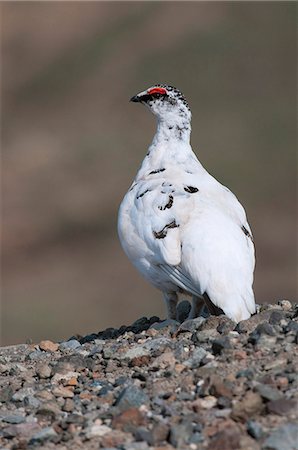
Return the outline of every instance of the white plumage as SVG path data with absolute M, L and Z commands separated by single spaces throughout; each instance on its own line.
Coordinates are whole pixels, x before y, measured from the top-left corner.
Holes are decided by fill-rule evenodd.
M 204 301 L 212 313 L 223 312 L 236 322 L 249 318 L 255 311 L 255 302 L 252 287 L 255 261 L 253 240 L 244 209 L 231 191 L 221 184 L 205 170 L 193 152 L 190 143 L 190 130 L 191 112 L 183 95 L 175 88 L 165 85 L 156 85 L 132 98 L 131 101 L 145 103 L 157 117 L 158 123 L 157 131 L 152 143 L 131 187 L 122 201 L 119 212 L 118 229 L 121 244 L 129 259 L 148 281 L 163 292 L 167 305 L 169 318 L 175 318 L 179 291 L 192 296 L 192 306 L 190 317 L 197 316 Z

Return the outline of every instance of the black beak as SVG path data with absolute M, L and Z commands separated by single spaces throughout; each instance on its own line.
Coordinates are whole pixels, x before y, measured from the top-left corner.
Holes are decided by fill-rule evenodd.
M 141 102 L 141 98 L 137 95 L 133 96 L 130 100 L 132 102 Z

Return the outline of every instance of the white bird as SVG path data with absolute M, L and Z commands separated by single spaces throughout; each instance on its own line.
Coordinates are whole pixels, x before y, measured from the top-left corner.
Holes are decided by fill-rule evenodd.
M 249 318 L 255 311 L 255 302 L 252 286 L 255 261 L 253 239 L 244 209 L 234 194 L 208 173 L 201 164 L 192 150 L 190 143 L 191 123 L 191 112 L 187 102 L 179 90 L 171 86 L 158 84 L 132 97 L 131 101 L 145 104 L 157 118 L 157 131 L 132 185 L 121 203 L 118 220 L 118 232 L 122 247 L 130 260 L 146 279 L 163 292 L 169 318 L 175 319 L 179 292 L 193 296 L 189 319 L 197 316 L 205 301 L 211 313 L 223 313 L 236 322 Z

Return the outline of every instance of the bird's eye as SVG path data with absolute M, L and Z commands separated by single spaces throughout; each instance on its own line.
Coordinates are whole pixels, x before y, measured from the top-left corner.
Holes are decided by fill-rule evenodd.
M 153 96 L 158 99 L 159 98 L 161 97 L 161 94 L 159 93 L 155 93 Z

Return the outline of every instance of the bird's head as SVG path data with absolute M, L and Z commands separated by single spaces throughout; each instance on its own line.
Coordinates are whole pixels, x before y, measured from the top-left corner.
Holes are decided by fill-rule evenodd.
M 183 94 L 177 89 L 175 87 L 163 84 L 157 84 L 132 97 L 131 101 L 145 104 L 152 112 L 155 115 L 161 120 L 169 121 L 170 122 L 179 117 L 190 121 L 191 117 L 191 112 L 187 102 Z

